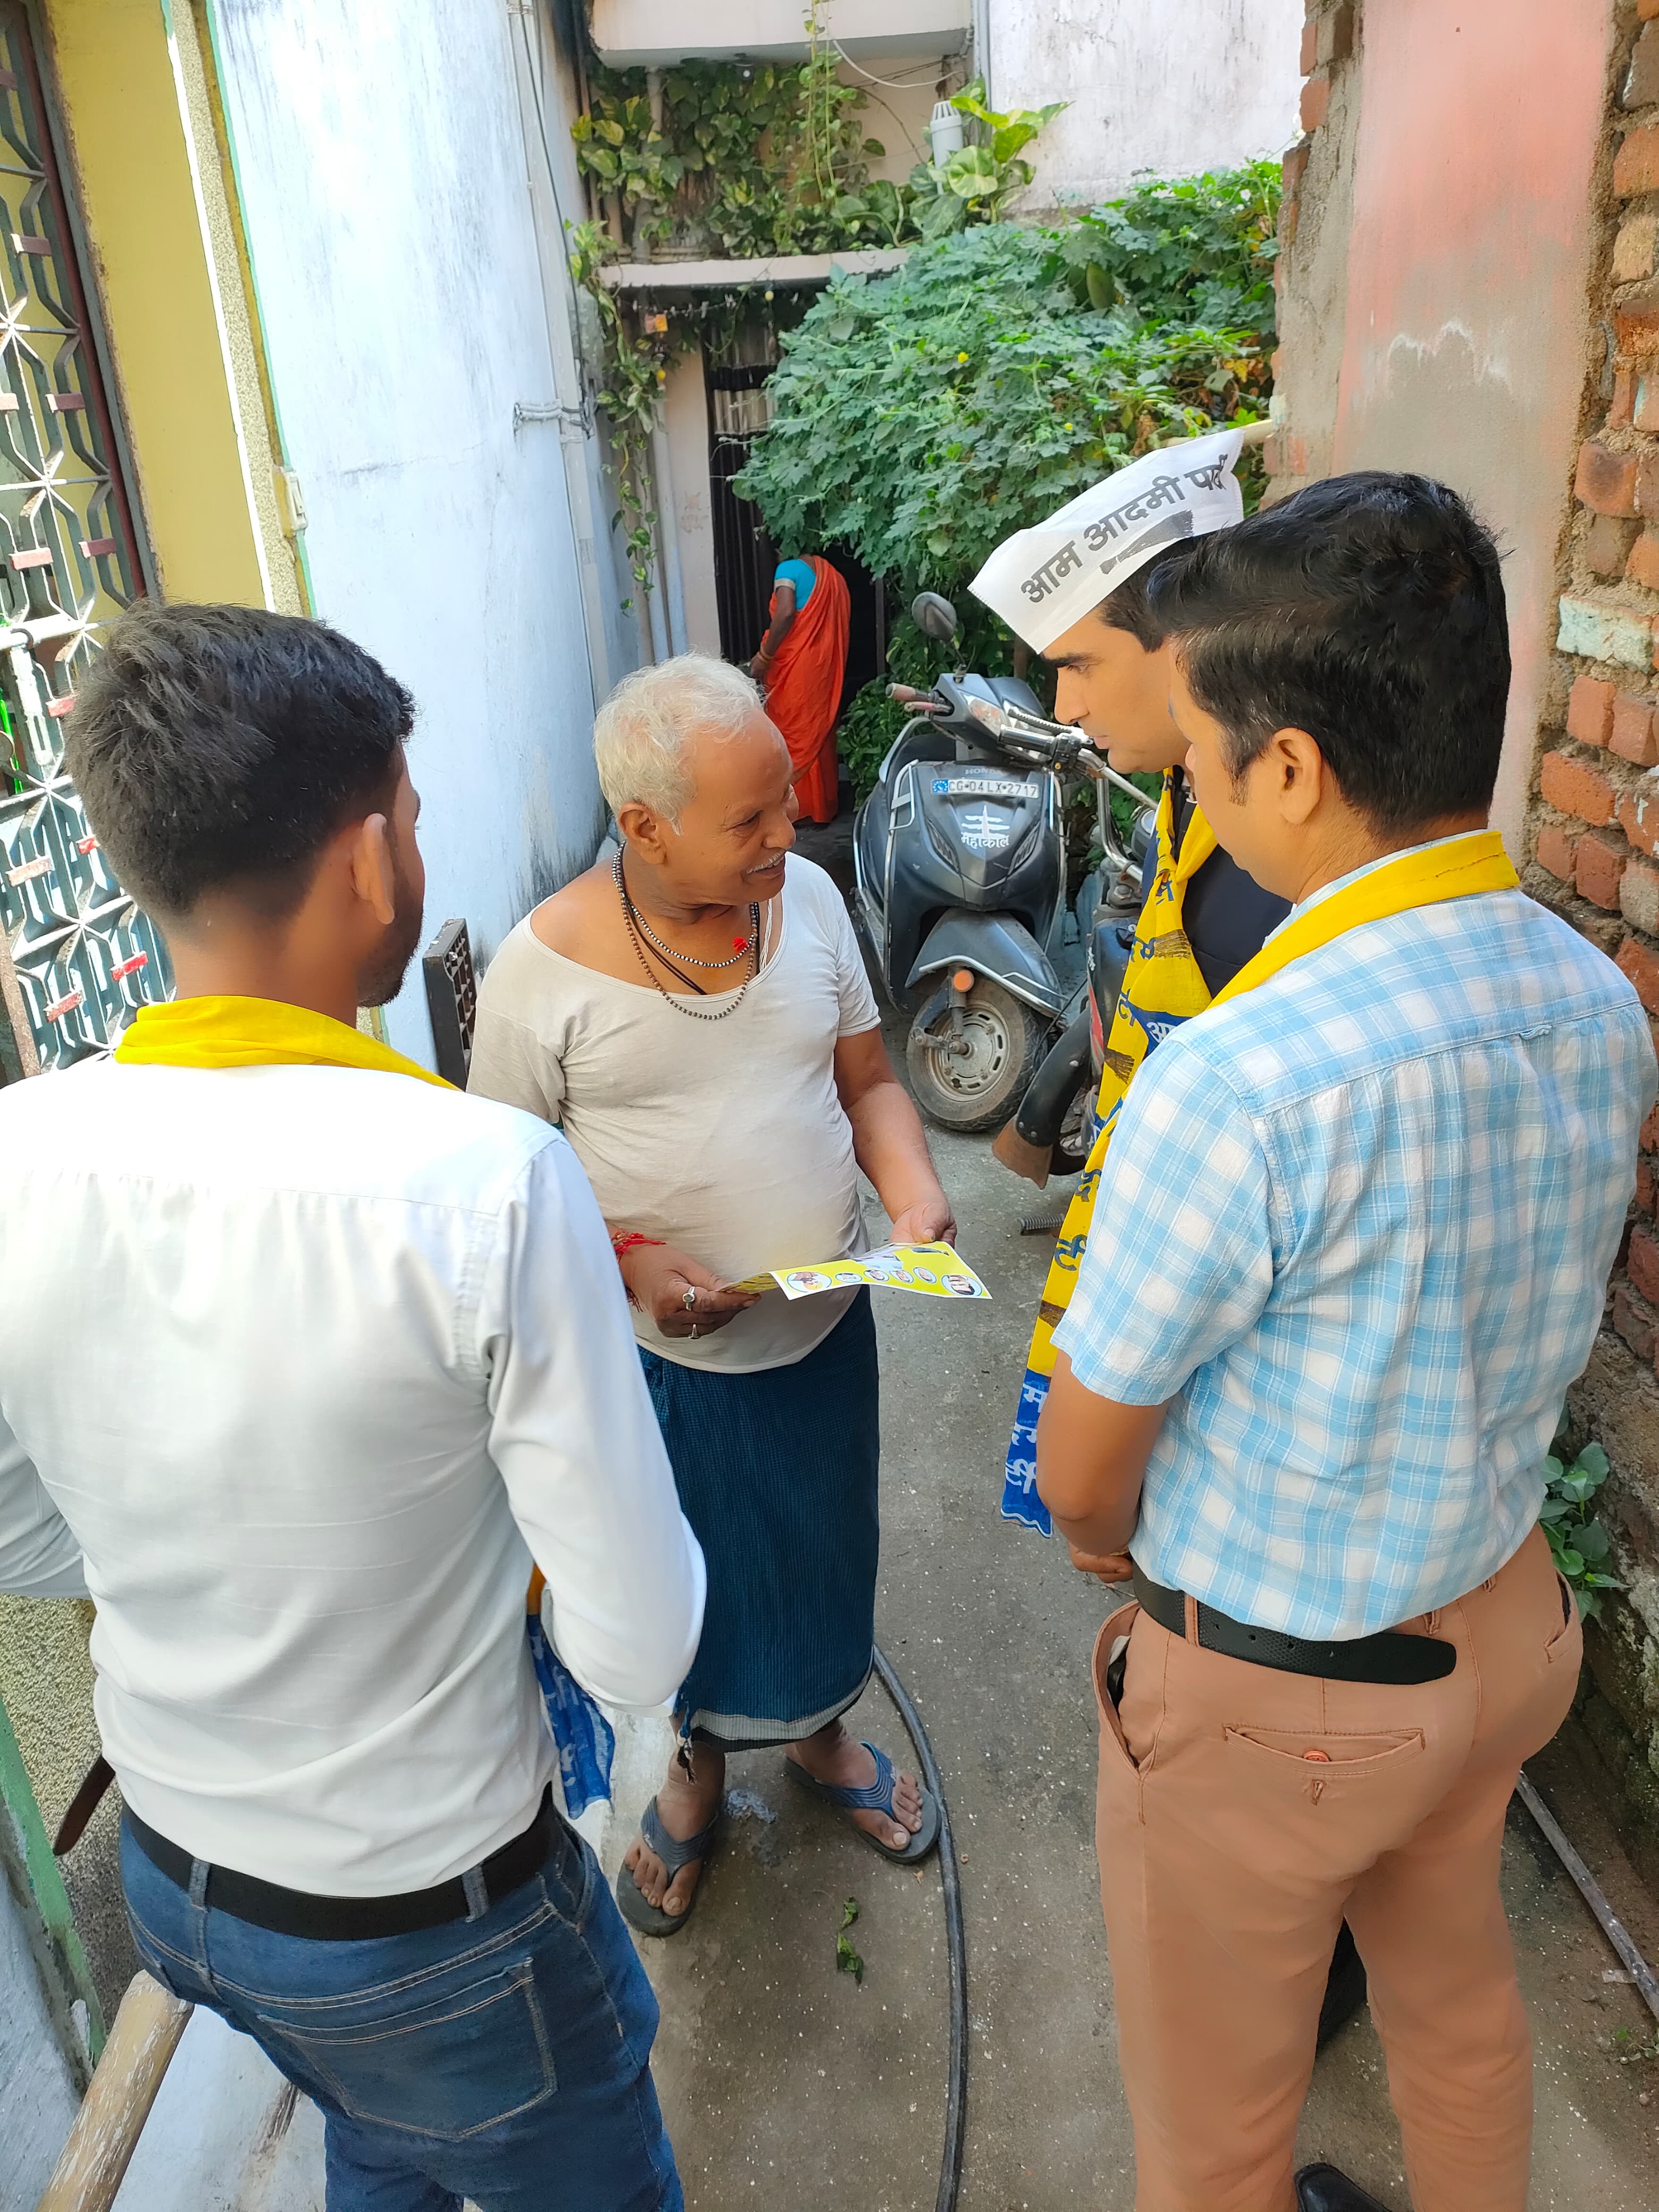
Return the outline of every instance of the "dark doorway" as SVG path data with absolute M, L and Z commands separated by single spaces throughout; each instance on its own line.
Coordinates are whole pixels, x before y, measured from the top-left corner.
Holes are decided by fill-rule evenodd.
M 715 586 L 722 657 L 746 664 L 767 630 L 773 576 L 781 554 L 764 529 L 757 507 L 737 496 L 730 486 L 748 460 L 751 443 L 766 428 L 771 412 L 767 384 L 779 358 L 776 324 L 755 321 L 744 326 L 721 349 L 704 355 Z M 848 584 L 850 602 L 848 657 L 842 697 L 842 709 L 860 686 L 884 672 L 886 639 L 885 607 L 880 584 L 844 546 L 816 546 L 781 550 L 788 553 L 817 553 L 835 566 Z M 798 319 L 808 301 L 800 298 L 788 320 Z
M 730 485 L 748 461 L 754 431 L 746 427 L 748 420 L 763 416 L 765 397 L 763 388 L 770 367 L 713 367 L 705 366 L 710 431 L 709 461 L 715 586 L 722 658 L 745 663 L 757 649 L 767 628 L 769 602 L 778 556 L 756 506 L 736 496 Z

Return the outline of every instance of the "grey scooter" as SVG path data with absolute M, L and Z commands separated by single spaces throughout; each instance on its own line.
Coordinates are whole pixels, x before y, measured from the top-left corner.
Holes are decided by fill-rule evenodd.
M 957 671 L 925 692 L 890 685 L 913 720 L 894 744 L 854 822 L 854 919 L 894 1006 L 904 1008 L 921 994 L 906 1048 L 911 1082 L 921 1109 L 939 1125 L 969 1133 L 1002 1127 L 1022 1098 L 1078 993 L 1068 993 L 1056 967 L 1068 919 L 1060 774 L 1079 770 L 1096 783 L 1106 871 L 1119 872 L 1130 863 L 1114 831 L 1105 792 L 1111 782 L 1140 798 L 1075 731 L 1049 720 L 1024 681 Z M 957 635 L 955 610 L 939 594 L 920 594 L 911 612 L 924 634 L 946 643 Z

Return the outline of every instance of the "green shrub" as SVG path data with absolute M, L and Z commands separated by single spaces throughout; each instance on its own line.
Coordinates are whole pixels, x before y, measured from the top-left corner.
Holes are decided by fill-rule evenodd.
M 773 420 L 735 487 L 758 504 L 774 541 L 799 547 L 843 544 L 908 598 L 921 586 L 959 593 L 996 544 L 1150 447 L 1265 413 L 1271 374 L 1259 293 L 1267 280 L 1264 222 L 1273 195 L 1265 166 L 1242 173 L 1265 210 L 1227 231 L 1226 210 L 1246 187 L 1212 179 L 1146 190 L 1062 233 L 987 224 L 917 248 L 902 270 L 879 279 L 839 276 L 781 343 L 784 358 L 771 380 Z M 1191 245 L 1201 264 L 1183 291 L 1173 265 L 1174 226 L 1130 225 L 1121 211 L 1148 201 L 1207 211 Z M 1094 259 L 1075 260 L 1071 233 L 1089 231 L 1091 255 L 1109 254 L 1115 292 L 1104 309 L 1088 298 Z M 1235 324 L 1200 322 L 1196 311 L 1225 306 L 1243 317 Z

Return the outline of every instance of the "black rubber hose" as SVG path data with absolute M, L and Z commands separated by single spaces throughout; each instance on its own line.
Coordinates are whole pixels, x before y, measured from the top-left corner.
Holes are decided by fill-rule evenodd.
M 927 1731 L 907 1689 L 878 1645 L 873 1654 L 875 1672 L 902 1718 L 914 1746 L 924 1784 L 939 1805 L 940 1825 L 938 1847 L 946 1926 L 950 2015 L 950 2039 L 945 2139 L 935 2212 L 955 2212 L 961 2184 L 965 2130 L 969 2034 L 964 1927 L 958 1866 L 948 1808 Z

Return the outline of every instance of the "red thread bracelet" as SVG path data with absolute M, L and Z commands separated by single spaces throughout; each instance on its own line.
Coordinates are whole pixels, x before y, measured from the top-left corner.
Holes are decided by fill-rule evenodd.
M 612 1249 L 619 1267 L 623 1256 L 634 1249 L 650 1246 L 662 1246 L 664 1240 L 653 1239 L 635 1231 L 620 1235 L 611 1232 Z M 637 1308 L 640 1303 L 624 1279 L 624 1287 L 629 1304 Z

